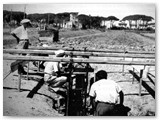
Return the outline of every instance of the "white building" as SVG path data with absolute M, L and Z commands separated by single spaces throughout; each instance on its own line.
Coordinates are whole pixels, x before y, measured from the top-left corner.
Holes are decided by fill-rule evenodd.
M 80 23 L 78 21 L 78 17 L 77 19 L 78 13 L 79 12 L 74 12 L 70 13 L 70 20 L 68 21 L 64 21 L 63 24 L 63 28 L 70 28 L 68 29 L 75 28 L 81 28 L 82 27 Z
M 150 27 L 154 29 L 155 31 L 155 20 L 150 21 L 148 23 L 148 27 Z
M 105 29 L 109 29 L 112 28 L 115 21 L 102 20 L 101 25 L 101 26 L 105 26 L 107 28 Z
M 127 28 L 136 29 L 144 29 L 150 26 L 151 25 L 152 27 L 152 24 L 154 29 L 155 25 L 155 22 L 151 22 L 150 20 L 150 22 L 144 21 L 140 19 L 141 20 L 132 20 L 128 21 L 130 20 L 122 21 L 127 24 L 126 26 Z M 151 24 L 150 25 L 150 23 L 151 23 Z

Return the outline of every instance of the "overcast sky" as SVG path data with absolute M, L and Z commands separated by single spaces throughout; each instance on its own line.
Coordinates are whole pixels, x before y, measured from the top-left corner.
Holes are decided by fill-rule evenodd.
M 134 4 L 96 4 L 68 4 L 70 3 L 62 4 L 63 3 L 58 4 L 54 3 L 55 4 L 46 4 L 42 3 L 44 4 L 4 4 L 3 7 L 4 10 L 11 10 L 12 8 L 12 11 L 24 11 L 26 5 L 26 12 L 27 14 L 34 13 L 54 13 L 71 12 L 77 12 L 80 14 L 84 14 L 94 16 L 100 16 L 107 17 L 112 15 L 117 17 L 120 19 L 128 15 L 138 14 L 142 14 L 146 15 L 151 16 L 154 18 L 155 18 L 155 4 Z

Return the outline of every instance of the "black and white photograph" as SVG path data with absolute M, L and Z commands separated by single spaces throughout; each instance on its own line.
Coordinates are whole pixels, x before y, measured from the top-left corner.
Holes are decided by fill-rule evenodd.
M 156 4 L 152 3 L 76 3 L 15 3 L 3 3 L 3 64 L 3 101 L 3 116 L 19 116 L 32 117 L 36 116 L 40 117 L 85 116 L 93 117 L 94 116 L 118 116 L 122 117 L 145 116 L 150 116 L 155 117 L 157 114 L 156 105 L 156 58 Z

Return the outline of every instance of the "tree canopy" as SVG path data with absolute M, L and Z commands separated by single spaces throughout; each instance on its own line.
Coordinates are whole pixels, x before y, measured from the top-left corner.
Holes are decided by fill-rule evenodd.
M 91 17 L 91 24 L 93 28 L 99 28 L 101 25 L 102 18 L 97 16 L 95 17 Z
M 3 21 L 8 23 L 12 20 L 16 20 L 19 24 L 20 22 L 24 17 L 30 19 L 31 21 L 38 22 L 43 21 L 45 23 L 53 24 L 54 22 L 57 26 L 59 23 L 59 25 L 65 22 L 70 21 L 70 15 L 72 12 L 57 13 L 57 14 L 52 13 L 48 13 L 38 14 L 39 13 L 32 14 L 28 14 L 28 15 L 23 12 L 11 11 L 9 11 L 3 10 Z M 118 18 L 114 16 L 102 17 L 97 16 L 93 16 L 82 14 L 81 14 L 77 16 L 78 20 L 78 22 L 82 24 L 82 28 L 84 29 L 91 28 L 96 28 L 101 27 L 101 24 L 102 20 L 111 21 L 116 21 L 120 20 Z M 130 20 L 128 21 L 136 20 L 140 20 L 149 22 L 150 21 L 154 19 L 150 16 L 135 14 L 137 15 L 130 15 L 125 17 L 120 21 Z
M 80 14 L 79 16 L 78 14 L 78 19 L 81 24 L 82 24 L 82 28 L 85 29 L 89 27 L 90 27 L 91 21 L 91 16 L 83 15 L 85 14 Z
M 69 21 L 70 17 L 70 13 L 64 12 L 65 13 L 60 13 L 56 14 L 52 13 L 48 13 L 38 14 L 40 13 L 28 14 L 29 15 L 25 14 L 25 17 L 31 20 L 31 21 L 38 22 L 45 19 L 46 21 L 47 22 L 52 23 L 56 22 L 61 23 L 63 20 L 68 21 Z M 18 12 L 14 11 L 10 12 L 12 11 L 3 10 L 3 20 L 7 22 L 10 22 L 10 20 L 17 20 L 15 21 L 20 22 L 24 17 L 24 12 Z
M 123 21 L 128 20 L 138 20 L 149 21 L 153 20 L 153 17 L 144 15 L 130 15 L 125 17 L 121 20 Z
M 13 11 L 8 11 L 4 10 L 3 13 L 3 21 L 10 22 L 10 20 L 16 20 L 19 24 L 20 22 L 24 17 L 25 16 L 27 15 L 23 12 Z
M 53 22 L 56 15 L 52 13 L 48 13 L 42 14 L 34 13 L 36 14 L 28 14 L 27 17 L 29 19 L 32 21 L 38 22 L 43 19 L 44 19 L 48 22 L 52 22 L 51 21 Z
M 119 19 L 117 17 L 113 16 L 108 16 L 105 20 L 111 21 L 109 20 L 113 21 L 112 20 L 118 21 Z

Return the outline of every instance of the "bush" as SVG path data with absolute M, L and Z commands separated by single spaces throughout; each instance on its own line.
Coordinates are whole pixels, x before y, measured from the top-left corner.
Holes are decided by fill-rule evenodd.
M 153 32 L 154 31 L 155 33 L 155 29 L 151 28 L 153 27 L 148 27 L 147 26 L 146 31 L 152 31 Z
M 114 26 L 110 29 L 113 30 L 125 30 L 127 28 L 121 27 Z

